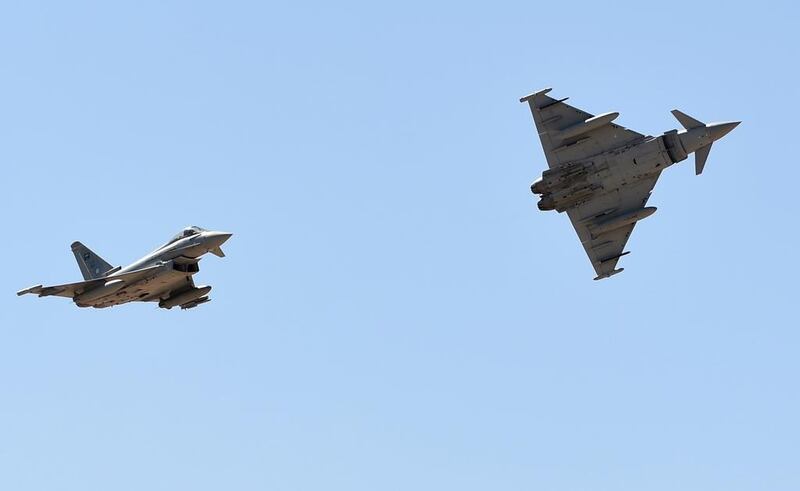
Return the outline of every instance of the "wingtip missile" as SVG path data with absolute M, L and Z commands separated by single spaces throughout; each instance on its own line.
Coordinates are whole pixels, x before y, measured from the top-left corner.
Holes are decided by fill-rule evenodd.
M 27 294 L 34 293 L 32 294 L 37 294 L 42 290 L 43 286 L 43 285 L 39 284 L 19 291 L 17 292 L 17 296 L 21 296 Z
M 544 95 L 550 92 L 553 89 L 548 87 L 520 98 L 520 102 L 523 103 L 528 101 L 540 95 Z

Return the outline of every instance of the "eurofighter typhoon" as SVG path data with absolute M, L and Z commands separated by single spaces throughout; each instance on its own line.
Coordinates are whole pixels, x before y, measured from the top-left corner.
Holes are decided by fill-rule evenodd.
M 192 276 L 199 271 L 198 263 L 203 255 L 209 252 L 220 257 L 225 257 L 221 245 L 229 239 L 232 234 L 205 230 L 199 227 L 194 226 L 186 228 L 163 245 L 143 258 L 126 267 L 114 267 L 79 242 L 74 242 L 71 247 L 85 281 L 61 285 L 44 287 L 39 285 L 19 291 L 16 295 L 36 294 L 40 297 L 53 295 L 71 298 L 80 307 L 104 308 L 134 301 L 158 302 L 159 307 L 169 309 L 178 305 L 181 309 L 189 309 L 209 301 L 210 286 L 195 287 Z
M 620 113 L 610 112 L 595 116 L 564 103 L 567 99 L 554 99 L 548 96 L 549 88 L 521 98 L 519 102 L 528 102 L 549 168 L 531 186 L 532 193 L 540 195 L 538 206 L 541 211 L 554 210 L 567 213 L 597 274 L 595 280 L 607 278 L 624 270 L 616 267 L 619 259 L 628 253 L 623 250 L 637 222 L 653 214 L 657 208 L 645 205 L 663 169 L 687 158 L 688 154 L 695 153 L 695 174 L 702 173 L 713 142 L 720 139 L 736 127 L 739 122 L 705 124 L 677 110 L 671 111 L 685 130 L 671 130 L 658 137 L 646 136 L 613 123 Z

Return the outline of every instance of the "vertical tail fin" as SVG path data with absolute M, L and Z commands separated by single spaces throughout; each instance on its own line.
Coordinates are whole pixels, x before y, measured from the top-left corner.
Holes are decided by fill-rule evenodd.
M 82 274 L 85 280 L 95 279 L 103 276 L 112 269 L 112 266 L 80 242 L 76 241 L 70 246 L 77 261 Z

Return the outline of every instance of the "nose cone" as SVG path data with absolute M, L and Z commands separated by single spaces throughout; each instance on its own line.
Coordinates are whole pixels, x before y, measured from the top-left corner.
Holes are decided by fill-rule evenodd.
M 713 141 L 719 140 L 726 135 L 740 124 L 740 122 L 725 122 L 723 123 L 715 123 L 708 126 L 709 133 Z
M 207 237 L 208 243 L 213 247 L 219 247 L 227 241 L 232 235 L 231 233 L 219 232 L 208 232 Z

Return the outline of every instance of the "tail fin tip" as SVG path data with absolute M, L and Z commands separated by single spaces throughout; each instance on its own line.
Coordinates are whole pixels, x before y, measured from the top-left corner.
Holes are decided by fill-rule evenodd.
M 85 280 L 90 280 L 100 278 L 114 268 L 111 265 L 79 241 L 75 241 L 70 245 L 82 274 Z

